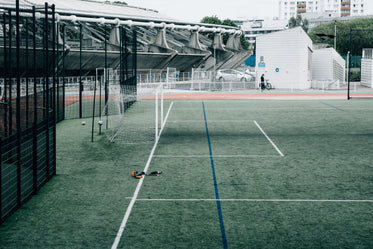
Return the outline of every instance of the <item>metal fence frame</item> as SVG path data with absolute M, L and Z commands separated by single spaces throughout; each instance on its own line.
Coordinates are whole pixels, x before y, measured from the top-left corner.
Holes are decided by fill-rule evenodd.
M 19 6 L 19 1 L 16 1 L 16 8 L 4 13 L 0 21 L 3 28 L 3 34 L 4 64 L 6 69 L 0 76 L 4 82 L 4 90 L 0 106 L 1 127 L 0 134 L 0 224 L 24 203 L 37 193 L 40 188 L 56 174 L 56 128 L 57 116 L 56 75 L 55 71 L 56 65 L 56 48 L 55 10 L 54 5 L 49 6 L 46 2 L 44 7 L 21 10 Z M 42 39 L 42 47 L 37 52 L 36 36 Z M 42 72 L 36 72 L 36 63 L 44 63 Z M 36 12 L 43 13 L 43 18 L 36 20 Z M 30 18 L 24 18 L 25 14 L 32 15 L 32 23 L 28 22 Z M 26 75 L 25 82 L 21 82 L 21 75 Z M 37 77 L 42 77 L 42 81 L 38 85 Z M 36 22 L 42 27 L 37 32 Z M 21 43 L 21 38 L 26 40 L 25 44 Z M 29 42 L 33 46 L 29 48 Z

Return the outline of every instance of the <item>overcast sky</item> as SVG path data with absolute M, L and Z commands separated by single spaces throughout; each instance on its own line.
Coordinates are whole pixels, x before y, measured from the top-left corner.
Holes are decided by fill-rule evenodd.
M 270 18 L 278 16 L 278 4 L 279 0 L 123 0 L 130 5 L 148 8 L 156 10 L 165 15 L 182 20 L 194 22 L 199 22 L 204 16 L 216 16 L 222 20 L 227 18 L 232 19 L 242 18 L 249 19 L 260 17 L 261 18 L 268 17 Z M 373 14 L 373 0 L 365 0 L 365 4 L 368 9 L 366 14 Z

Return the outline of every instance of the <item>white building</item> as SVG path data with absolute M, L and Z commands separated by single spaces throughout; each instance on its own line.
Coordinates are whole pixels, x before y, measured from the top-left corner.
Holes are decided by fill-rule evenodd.
M 268 34 L 259 36 L 256 39 L 256 61 L 257 83 L 259 83 L 261 74 L 265 74 L 265 79 L 268 79 L 275 88 L 280 89 L 307 89 L 311 88 L 312 74 L 312 41 L 307 34 L 301 27 L 295 28 Z
M 244 34 L 246 39 L 249 43 L 251 48 L 253 49 L 256 41 L 256 37 L 263 34 L 266 34 L 279 31 L 284 30 L 288 27 L 288 21 L 286 20 L 261 19 L 253 19 L 255 20 L 251 20 L 243 21 L 240 27 Z
M 320 12 L 335 13 L 338 17 L 349 16 L 360 16 L 365 14 L 365 9 L 364 0 L 309 0 L 305 1 L 295 0 L 279 0 L 279 18 L 287 20 L 293 17 L 307 13 L 316 13 Z
M 320 49 L 314 49 L 312 59 L 312 88 L 323 89 L 338 89 L 341 83 L 345 83 L 345 66 L 346 64 L 344 59 L 336 52 L 334 48 L 322 48 Z
M 361 85 L 368 87 L 373 88 L 373 49 L 371 48 L 367 48 L 369 49 L 363 49 L 363 53 L 361 63 Z

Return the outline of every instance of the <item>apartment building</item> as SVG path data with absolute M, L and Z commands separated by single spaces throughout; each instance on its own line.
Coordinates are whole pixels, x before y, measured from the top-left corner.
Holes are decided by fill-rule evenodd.
M 305 0 L 301 1 L 291 0 L 279 0 L 279 18 L 287 20 L 291 18 L 307 13 L 330 13 L 335 16 L 341 17 L 348 16 L 357 16 L 364 15 L 364 0 Z
M 239 27 L 243 32 L 247 41 L 249 42 L 249 48 L 253 49 L 255 47 L 256 39 L 257 36 L 270 33 L 279 31 L 287 29 L 288 25 L 288 20 L 283 20 L 263 19 L 252 19 L 254 20 L 249 20 L 241 21 L 239 25 Z M 233 21 L 237 24 L 239 22 L 237 21 Z

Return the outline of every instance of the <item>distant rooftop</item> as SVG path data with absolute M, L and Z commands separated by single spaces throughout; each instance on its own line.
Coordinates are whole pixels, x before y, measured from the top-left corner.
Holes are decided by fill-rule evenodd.
M 249 20 L 243 23 L 241 29 L 245 31 L 248 30 L 255 30 L 259 31 L 270 30 L 282 30 L 287 27 L 288 21 L 286 20 L 281 20 L 261 19 L 257 19 L 255 20 Z

